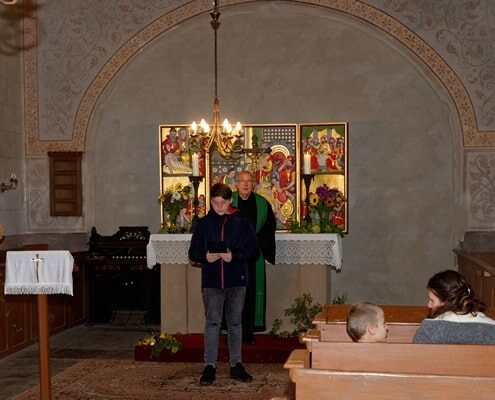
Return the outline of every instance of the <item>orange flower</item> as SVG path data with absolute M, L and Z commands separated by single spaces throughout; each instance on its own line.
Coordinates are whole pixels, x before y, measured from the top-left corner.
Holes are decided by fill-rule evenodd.
M 331 208 L 335 206 L 335 202 L 334 198 L 329 197 L 325 199 L 325 206 Z

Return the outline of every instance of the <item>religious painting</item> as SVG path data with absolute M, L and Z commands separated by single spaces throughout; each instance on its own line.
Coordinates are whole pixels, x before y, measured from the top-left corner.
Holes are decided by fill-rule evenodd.
M 325 233 L 333 232 L 348 233 L 347 146 L 348 123 L 344 122 L 327 123 L 289 124 L 269 124 L 245 125 L 236 130 L 236 143 L 232 143 L 231 151 L 220 154 L 216 147 L 224 144 L 214 142 L 207 153 L 203 148 L 203 144 L 189 125 L 160 125 L 159 130 L 160 164 L 160 191 L 158 201 L 161 205 L 161 219 L 163 231 L 171 233 L 189 232 L 198 218 L 206 214 L 209 207 L 209 193 L 207 189 L 217 182 L 225 183 L 235 190 L 236 175 L 243 170 L 250 170 L 255 178 L 255 191 L 265 197 L 271 204 L 276 218 L 278 231 Z
M 297 204 L 298 182 L 296 176 L 296 138 L 297 126 L 293 124 L 279 124 L 277 125 L 246 125 L 241 128 L 244 139 L 244 147 L 238 155 L 231 158 L 223 158 L 216 151 L 212 152 L 210 162 L 210 178 L 211 184 L 218 182 L 225 183 L 235 190 L 235 177 L 241 170 L 248 170 L 252 172 L 256 181 L 255 191 L 266 198 L 272 206 L 277 222 L 277 230 L 286 230 L 288 221 L 297 218 Z
M 348 126 L 347 122 L 336 122 L 334 123 L 303 124 L 299 125 L 299 154 L 301 162 L 301 187 L 300 218 L 312 222 L 313 232 L 348 232 L 347 169 Z
M 206 203 L 205 184 L 204 180 L 198 180 L 198 203 L 195 209 L 194 204 L 194 194 L 193 175 L 205 177 L 206 171 L 205 153 L 191 148 L 190 137 L 190 127 L 186 125 L 159 125 L 160 165 L 160 191 L 157 202 L 161 205 L 161 217 L 162 231 L 168 233 L 174 233 L 189 232 L 195 215 L 200 217 L 206 214 Z
M 193 174 L 193 169 L 196 160 L 199 167 L 199 176 L 205 176 L 205 158 L 200 149 L 192 148 L 190 139 L 191 129 L 189 125 L 160 125 L 160 147 L 161 171 L 164 176 L 185 176 Z

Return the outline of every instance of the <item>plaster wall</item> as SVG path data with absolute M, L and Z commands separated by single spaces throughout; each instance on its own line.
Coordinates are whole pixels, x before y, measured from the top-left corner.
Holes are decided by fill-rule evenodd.
M 464 229 L 464 221 L 457 216 L 462 212 L 461 195 L 462 161 L 460 128 L 449 97 L 423 64 L 396 41 L 388 38 L 370 25 L 339 13 L 293 3 L 261 2 L 224 10 L 219 35 L 219 93 L 222 115 L 250 123 L 314 122 L 349 121 L 349 199 L 350 233 L 343 240 L 344 271 L 332 277 L 329 296 L 347 294 L 349 301 L 364 299 L 384 303 L 423 304 L 425 280 L 434 272 L 454 265 L 452 250 Z M 213 96 L 213 76 L 212 33 L 207 15 L 201 15 L 178 25 L 141 50 L 112 81 L 98 101 L 88 131 L 83 182 L 85 190 L 85 216 L 87 228 L 94 224 L 102 234 L 111 234 L 121 225 L 148 225 L 153 233 L 159 227 L 158 188 L 158 124 L 189 123 L 202 117 L 210 119 Z
M 23 218 L 23 195 L 25 179 L 23 175 L 24 149 L 23 125 L 22 120 L 23 111 L 22 90 L 22 56 L 18 51 L 14 51 L 6 45 L 16 45 L 16 42 L 9 41 L 8 43 L 0 43 L 0 181 L 7 184 L 12 172 L 16 174 L 19 180 L 17 190 L 11 190 L 0 193 L 0 225 L 4 227 L 8 235 L 14 235 L 22 232 Z M 2 28 L 2 38 L 10 39 L 13 32 L 17 29 L 17 25 L 9 25 L 5 24 Z M 0 12 L 6 6 L 0 5 Z

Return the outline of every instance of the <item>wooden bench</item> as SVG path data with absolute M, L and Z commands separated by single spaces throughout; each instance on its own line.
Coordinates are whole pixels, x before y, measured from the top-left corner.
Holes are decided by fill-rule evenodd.
M 301 369 L 310 368 L 310 352 L 305 349 L 294 349 L 285 363 L 284 368 L 289 370 L 289 376 L 292 382 L 295 382 L 296 378 L 295 375 L 297 370 Z
M 289 374 L 296 383 L 296 400 L 316 399 L 320 400 L 335 399 L 359 400 L 364 399 L 436 399 L 493 399 L 495 391 L 495 346 L 485 345 L 454 345 L 432 344 L 321 342 L 313 342 L 311 355 L 307 349 L 305 354 L 300 350 L 295 354 L 291 354 L 284 367 L 293 369 Z
M 303 339 L 306 341 L 307 349 L 294 351 L 283 366 L 288 369 L 292 381 L 296 382 L 296 400 L 310 400 L 345 399 L 350 400 L 381 399 L 385 400 L 406 399 L 457 400 L 469 398 L 486 400 L 495 398 L 495 346 L 467 345 L 427 345 L 411 343 L 414 333 L 428 312 L 427 307 L 417 306 L 382 306 L 389 329 L 388 342 L 372 344 L 352 343 L 345 330 L 345 322 L 350 305 L 326 305 L 323 311 L 315 317 L 314 322 L 317 329 L 307 332 Z M 493 309 L 486 312 L 490 315 L 494 316 Z
M 387 343 L 411 343 L 413 336 L 428 312 L 428 308 L 423 306 L 410 306 L 385 305 L 380 306 L 384 311 L 385 317 L 388 327 Z M 313 321 L 317 332 L 310 332 L 302 339 L 305 341 L 315 340 L 327 341 L 350 342 L 351 340 L 346 331 L 346 321 L 347 315 L 350 305 L 326 305 L 321 313 L 317 314 Z
M 464 400 L 468 399 L 483 400 L 494 400 L 495 378 L 480 378 L 457 376 L 448 376 L 387 373 L 345 372 L 323 370 L 303 369 L 297 371 L 296 400 L 415 400 Z
M 380 307 L 384 310 L 385 320 L 388 327 L 387 343 L 411 343 L 414 335 L 429 311 L 428 307 L 422 306 L 396 305 L 381 305 Z M 315 340 L 324 341 L 350 342 L 351 340 L 346 331 L 346 321 L 347 315 L 350 305 L 334 305 L 330 304 L 325 306 L 322 312 L 317 314 L 313 321 L 317 331 L 310 331 L 303 338 L 304 341 L 311 341 Z M 489 309 L 486 314 L 494 315 L 493 309 Z

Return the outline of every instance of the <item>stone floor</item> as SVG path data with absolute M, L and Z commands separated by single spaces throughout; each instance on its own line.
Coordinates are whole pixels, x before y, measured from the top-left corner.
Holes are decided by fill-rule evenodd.
M 110 325 L 87 326 L 81 325 L 53 336 L 50 340 L 50 369 L 53 376 L 82 360 L 94 358 L 111 359 L 134 359 L 134 345 L 142 338 L 148 334 L 146 328 L 135 328 L 117 327 Z M 0 360 L 0 400 L 10 399 L 30 388 L 39 384 L 39 368 L 38 345 L 33 345 L 14 354 Z

